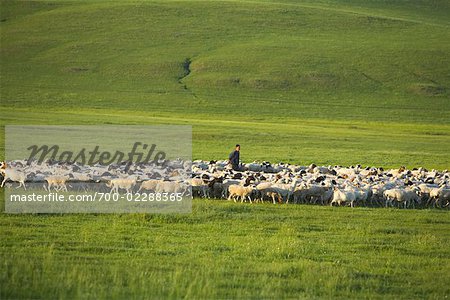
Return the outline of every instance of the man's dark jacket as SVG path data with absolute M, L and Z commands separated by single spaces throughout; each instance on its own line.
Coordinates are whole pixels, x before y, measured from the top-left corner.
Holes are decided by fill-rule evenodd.
M 229 157 L 230 163 L 231 163 L 233 167 L 238 167 L 239 163 L 239 158 L 240 152 L 236 150 L 231 153 L 230 153 Z

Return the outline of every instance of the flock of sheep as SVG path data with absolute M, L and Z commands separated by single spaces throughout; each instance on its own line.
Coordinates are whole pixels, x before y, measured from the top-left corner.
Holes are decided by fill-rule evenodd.
M 194 161 L 192 168 L 193 178 L 191 183 L 193 194 L 203 197 L 224 198 L 236 201 L 263 202 L 304 204 L 364 206 L 383 206 L 408 208 L 431 207 L 448 208 L 450 201 L 450 173 L 446 170 L 442 172 L 435 170 L 430 171 L 423 168 L 408 170 L 404 167 L 388 170 L 372 167 L 363 168 L 359 165 L 350 167 L 332 166 L 324 167 L 314 165 L 302 166 L 281 163 L 277 164 L 255 162 L 242 165 L 240 171 L 234 171 L 229 168 L 226 161 Z
M 333 166 L 301 166 L 281 163 L 255 162 L 241 165 L 240 171 L 231 170 L 226 161 L 184 161 L 180 160 L 166 161 L 161 165 L 153 165 L 133 164 L 127 167 L 123 164 L 104 166 L 100 165 L 88 166 L 50 161 L 39 165 L 34 161 L 28 162 L 23 160 L 4 163 L 0 163 L 1 186 L 7 185 L 25 188 L 28 183 L 40 184 L 46 191 L 68 191 L 67 187 L 85 189 L 89 185 L 108 192 L 140 192 L 177 193 L 189 196 L 224 199 L 238 201 L 283 203 L 288 204 L 314 204 L 323 205 L 415 208 L 432 207 L 449 209 L 450 203 L 450 174 L 447 170 L 441 171 L 420 168 L 409 170 L 404 167 L 386 170 L 382 168 L 354 166 L 349 167 Z

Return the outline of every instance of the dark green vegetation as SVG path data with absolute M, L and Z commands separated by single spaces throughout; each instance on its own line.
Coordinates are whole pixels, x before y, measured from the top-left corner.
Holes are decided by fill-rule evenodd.
M 449 167 L 450 129 L 450 62 L 449 5 L 447 1 L 377 1 L 330 2 L 184 1 L 1 1 L 1 124 L 115 124 L 188 123 L 194 126 L 194 159 L 219 159 L 225 157 L 231 145 L 237 142 L 243 144 L 243 157 L 246 161 L 263 160 L 345 165 L 356 164 L 396 167 L 402 165 L 444 169 Z
M 450 168 L 450 20 L 449 1 L 352 0 L 348 1 L 24 1 L 1 0 L 0 5 L 0 128 L 7 124 L 193 124 L 193 154 L 195 159 L 219 159 L 225 157 L 237 141 L 243 145 L 243 160 L 287 161 L 302 164 L 357 164 L 393 167 L 402 165 L 444 169 Z M 0 298 L 181 298 L 297 297 L 318 298 L 443 298 L 449 295 L 450 251 L 448 211 L 317 207 L 307 206 L 240 205 L 232 203 L 196 200 L 193 215 L 0 215 Z M 0 158 L 4 158 L 4 136 L 0 130 Z
M 346 297 L 421 298 L 442 298 L 450 293 L 448 278 L 450 270 L 450 241 L 448 212 L 435 210 L 360 209 L 291 205 L 282 206 L 239 204 L 222 201 L 196 200 L 192 215 L 11 215 L 0 217 L 2 270 L 0 277 L 2 298 L 117 298 L 210 298 L 272 297 L 311 298 Z

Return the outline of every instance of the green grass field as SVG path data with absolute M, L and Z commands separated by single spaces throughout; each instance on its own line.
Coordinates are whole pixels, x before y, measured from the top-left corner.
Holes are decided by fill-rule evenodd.
M 0 159 L 4 158 L 4 126 L 10 124 L 189 124 L 193 126 L 193 159 L 225 159 L 235 143 L 242 144 L 241 158 L 245 161 L 260 160 L 281 161 L 299 164 L 398 166 L 450 169 L 450 2 L 443 0 L 410 0 L 226 1 L 38 1 L 0 0 Z M 421 298 L 442 299 L 450 296 L 450 224 L 448 211 L 318 207 L 304 206 L 242 205 L 220 201 L 195 200 L 192 215 L 0 215 L 0 298 L 301 298 Z M 4 193 L 0 190 L 0 204 L 4 208 Z
M 195 200 L 193 213 L 188 215 L 9 215 L 0 217 L 0 227 L 2 231 L 2 271 L 0 275 L 2 299 L 9 298 L 118 298 L 122 299 L 137 298 L 315 298 L 419 298 L 442 299 L 450 293 L 448 282 L 450 267 L 450 240 L 448 211 L 430 210 L 417 211 L 393 209 L 359 209 L 293 205 L 285 206 L 238 204 L 225 201 Z

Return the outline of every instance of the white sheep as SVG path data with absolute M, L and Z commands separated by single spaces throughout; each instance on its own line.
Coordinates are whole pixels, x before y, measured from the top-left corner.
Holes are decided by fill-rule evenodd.
M 131 177 L 129 178 L 117 178 L 109 180 L 110 181 L 105 184 L 111 189 L 110 193 L 118 193 L 120 188 L 121 189 L 125 189 L 127 193 L 130 193 L 137 181 L 135 177 Z
M 143 190 L 151 191 L 155 191 L 157 186 L 160 181 L 161 180 L 154 179 L 150 179 L 142 182 L 138 191 L 139 192 L 141 192 Z
M 372 189 L 369 187 L 361 187 L 357 188 L 354 188 L 355 197 L 355 201 L 358 203 L 366 203 L 368 200 L 372 195 Z
M 386 203 L 386 207 L 390 202 L 391 206 L 393 205 L 393 201 L 397 201 L 399 204 L 403 204 L 406 209 L 410 204 L 419 203 L 419 198 L 415 191 L 410 189 L 406 189 L 394 188 L 395 189 L 391 189 L 384 191 L 384 195 L 387 199 Z
M 443 207 L 444 206 L 448 206 L 450 202 L 450 189 L 443 188 L 445 187 L 443 186 L 439 187 L 441 188 L 435 188 L 431 189 L 430 194 L 430 198 L 433 202 L 433 207 L 439 206 Z
M 3 163 L 3 165 L 1 169 L 0 168 L 0 172 L 4 178 L 1 184 L 1 187 L 3 187 L 6 181 L 10 180 L 14 182 L 18 182 L 19 184 L 18 188 L 21 186 L 26 190 L 25 182 L 27 178 L 27 177 L 26 173 L 15 169 L 9 168 L 6 167 L 6 163 Z
M 327 187 L 315 184 L 307 185 L 303 183 L 294 191 L 294 203 L 298 203 L 299 202 L 304 203 L 308 202 L 308 200 L 312 203 L 317 203 L 318 201 L 323 204 L 327 199 L 329 196 L 330 198 L 330 193 L 326 193 L 329 189 Z
M 227 200 L 231 200 L 233 197 L 234 202 L 236 202 L 236 197 L 241 197 L 241 202 L 245 201 L 246 196 L 249 200 L 251 204 L 252 202 L 250 195 L 254 189 L 254 187 L 252 186 L 245 186 L 239 185 L 233 184 L 235 185 L 230 185 L 228 188 L 229 195 Z
M 286 199 L 286 203 L 288 203 L 291 196 L 293 194 L 298 183 L 298 181 L 297 180 L 293 180 L 292 183 L 284 183 L 286 184 L 275 182 L 270 188 L 277 192 L 282 198 Z
M 222 183 L 222 187 L 223 195 L 221 195 L 225 198 L 228 198 L 229 192 L 229 186 L 234 185 L 242 185 L 243 183 L 242 181 L 234 179 L 224 179 Z
M 186 186 L 181 182 L 169 181 L 159 181 L 155 189 L 156 194 L 157 193 L 165 193 L 180 194 L 184 194 L 186 190 Z
M 354 192 L 352 191 L 342 190 L 338 189 L 340 188 L 334 187 L 334 191 L 332 200 L 330 204 L 332 206 L 334 205 L 332 204 L 337 204 L 339 206 L 346 203 L 351 203 L 352 208 L 353 206 L 353 202 L 355 201 L 356 197 Z

